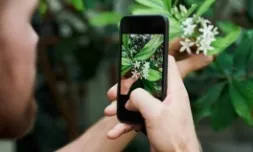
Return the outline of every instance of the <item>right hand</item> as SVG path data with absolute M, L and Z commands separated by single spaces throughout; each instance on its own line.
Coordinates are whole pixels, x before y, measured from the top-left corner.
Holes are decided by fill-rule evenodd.
M 137 111 L 141 113 L 145 120 L 146 128 L 149 141 L 150 141 L 151 147 L 154 151 L 163 152 L 168 152 L 173 151 L 178 152 L 195 152 L 199 151 L 199 147 L 198 142 L 195 131 L 188 95 L 181 78 L 175 61 L 173 57 L 169 57 L 168 82 L 168 87 L 167 98 L 162 102 L 155 98 L 143 89 L 137 89 L 132 92 L 129 100 L 126 105 L 126 109 L 133 111 Z M 110 132 L 117 131 L 118 127 L 114 128 Z

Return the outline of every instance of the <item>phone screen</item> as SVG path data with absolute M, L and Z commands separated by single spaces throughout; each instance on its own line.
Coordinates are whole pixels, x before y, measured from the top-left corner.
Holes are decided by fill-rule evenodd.
M 122 40 L 123 40 L 121 48 L 122 52 L 121 59 L 121 95 L 130 95 L 131 91 L 137 88 L 143 88 L 155 97 L 160 99 L 162 96 L 163 63 L 164 35 L 162 34 L 137 34 L 131 33 L 133 34 L 122 34 Z
M 140 113 L 129 111 L 124 107 L 129 98 L 132 91 L 138 88 L 142 88 L 148 92 L 156 98 L 163 100 L 165 96 L 166 92 L 167 64 L 167 58 L 168 54 L 167 49 L 167 36 L 168 34 L 166 21 L 163 17 L 159 16 L 130 16 L 123 19 L 121 23 L 120 44 L 120 66 L 118 90 L 118 107 L 117 111 L 118 118 L 122 121 L 127 122 L 142 123 L 143 120 Z

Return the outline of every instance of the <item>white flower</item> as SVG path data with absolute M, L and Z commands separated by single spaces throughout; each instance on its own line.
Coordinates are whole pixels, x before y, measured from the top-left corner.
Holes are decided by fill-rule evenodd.
M 144 64 L 144 68 L 148 68 L 147 69 L 150 67 L 150 63 L 145 61 Z
M 184 36 L 191 36 L 194 32 L 194 31 L 197 26 L 197 25 L 194 24 L 194 21 L 192 17 L 187 18 L 183 23 L 182 21 L 182 27 L 184 32 Z
M 130 55 L 133 56 L 133 54 L 137 52 L 136 50 L 132 49 L 130 51 Z
M 196 25 L 189 25 L 191 24 L 187 25 L 187 26 L 183 28 L 184 34 L 184 36 L 191 36 L 193 34 L 196 27 Z
M 203 40 L 200 41 L 200 44 L 198 48 L 196 53 L 199 54 L 201 50 L 206 56 L 208 52 L 208 51 L 212 50 L 215 48 L 211 46 L 211 44 L 203 39 Z
M 191 53 L 191 49 L 189 49 L 193 46 L 194 46 L 195 43 L 188 39 L 183 40 L 185 41 L 180 41 L 180 44 L 183 46 L 180 48 L 180 52 L 182 52 L 187 51 L 190 55 Z
M 144 66 L 143 64 L 142 74 L 142 78 L 143 76 L 146 80 L 147 78 L 149 75 L 149 73 L 150 63 L 145 61 Z
M 131 72 L 132 74 L 132 78 L 137 79 L 139 78 L 140 73 L 136 70 L 135 70 Z
M 218 28 L 216 26 L 213 30 L 213 34 L 216 35 L 220 34 L 219 33 Z
M 130 37 L 133 38 L 135 37 L 135 34 L 130 34 Z
M 186 26 L 190 24 L 192 25 L 193 23 L 193 19 L 194 18 L 191 17 L 187 18 L 183 23 L 182 21 L 182 25 Z
M 208 20 L 201 17 L 197 17 L 197 22 L 203 25 L 204 24 L 210 24 L 212 23 Z M 196 18 L 196 14 L 194 17 Z
M 212 25 L 202 24 L 203 27 L 198 30 L 202 33 L 203 37 L 214 37 L 214 33 L 213 32 L 214 26 Z
M 214 36 L 204 37 L 203 35 L 199 35 L 201 36 L 197 37 L 196 42 L 198 47 L 199 45 L 200 47 L 201 43 L 203 43 L 210 44 L 210 46 L 212 42 L 216 40 Z
M 136 61 L 133 63 L 134 67 L 134 68 L 139 69 L 140 65 L 140 61 Z
M 187 10 L 185 6 L 180 4 L 179 7 L 182 15 L 185 16 L 187 14 Z
M 176 14 L 180 12 L 179 11 L 177 7 L 173 7 L 175 8 L 172 8 L 171 12 L 172 14 Z

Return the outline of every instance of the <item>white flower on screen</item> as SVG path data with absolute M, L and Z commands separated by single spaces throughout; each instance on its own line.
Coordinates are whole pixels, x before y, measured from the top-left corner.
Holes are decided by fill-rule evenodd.
M 180 49 L 180 52 L 184 52 L 185 51 L 189 53 L 190 55 L 191 53 L 191 47 L 195 45 L 195 43 L 189 39 L 184 39 L 184 41 L 180 41 L 181 46 L 182 45 Z
M 140 61 L 136 61 L 133 63 L 134 67 L 134 68 L 139 69 L 140 67 Z
M 150 75 L 149 74 L 150 63 L 145 61 L 143 65 L 142 73 L 142 77 L 146 79 L 148 79 L 146 78 Z
M 136 37 L 136 35 L 134 34 L 130 34 L 131 39 L 132 38 Z
M 130 49 L 130 55 L 133 56 L 133 54 L 137 52 L 135 49 Z
M 139 78 L 140 73 L 136 70 L 135 70 L 131 72 L 132 74 L 132 78 L 137 79 Z
M 149 68 L 150 67 L 150 63 L 145 61 L 144 64 L 144 68 Z

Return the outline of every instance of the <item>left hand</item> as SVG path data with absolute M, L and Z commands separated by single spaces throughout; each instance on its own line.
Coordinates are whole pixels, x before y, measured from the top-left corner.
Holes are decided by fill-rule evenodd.
M 202 54 L 198 55 L 190 55 L 178 52 L 181 46 L 180 43 L 180 39 L 176 39 L 171 42 L 169 46 L 169 54 L 173 55 L 177 61 L 177 66 L 180 74 L 182 78 L 184 78 L 190 73 L 203 68 L 210 64 L 213 60 L 213 56 L 206 56 Z M 122 135 L 123 134 L 133 130 L 137 130 L 141 127 L 135 125 L 122 123 L 118 123 L 107 133 L 107 137 L 110 139 L 116 139 Z M 117 108 L 116 103 L 117 105 L 116 99 L 117 101 L 117 84 L 110 89 L 109 90 L 107 94 L 108 98 L 108 99 L 113 102 L 107 107 L 106 107 L 104 112 L 106 116 L 111 117 L 116 115 Z M 127 83 L 123 85 L 127 86 L 130 86 L 136 81 L 126 81 Z

